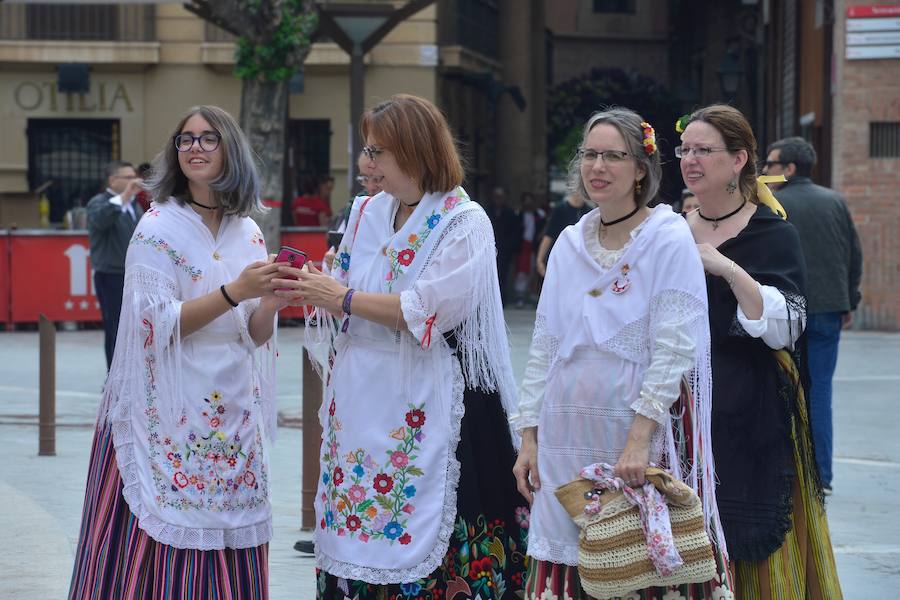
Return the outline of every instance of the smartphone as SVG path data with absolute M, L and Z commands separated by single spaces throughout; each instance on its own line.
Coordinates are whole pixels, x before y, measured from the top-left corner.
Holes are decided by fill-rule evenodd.
M 308 258 L 307 253 L 286 245 L 281 247 L 276 257 L 275 262 L 287 262 L 291 267 L 300 268 L 307 262 Z M 296 277 L 285 275 L 284 278 L 290 278 L 295 279 Z
M 337 249 L 343 237 L 344 232 L 331 230 L 327 232 L 327 246 Z

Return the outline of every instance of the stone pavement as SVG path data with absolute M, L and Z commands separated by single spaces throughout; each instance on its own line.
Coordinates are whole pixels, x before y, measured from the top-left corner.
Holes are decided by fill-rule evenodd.
M 34 332 L 0 333 L 0 438 L 5 456 L 0 465 L 0 600 L 41 600 L 65 598 L 78 534 L 92 429 L 104 373 L 102 331 L 76 331 L 57 334 L 57 456 L 37 457 L 38 337 Z M 900 438 L 894 433 L 900 405 L 900 334 L 854 333 L 844 334 L 835 385 L 835 493 L 828 501 L 828 515 L 845 598 L 894 598 L 900 585 L 900 521 L 894 514 L 900 494 Z M 270 455 L 275 534 L 270 546 L 270 588 L 272 600 L 307 600 L 316 597 L 313 558 L 293 551 L 294 541 L 311 537 L 299 529 L 301 442 L 301 429 L 282 426 Z M 279 410 L 286 423 L 295 423 L 300 413 L 300 328 L 280 329 Z M 507 314 L 517 378 L 523 373 L 534 313 L 529 310 L 510 310 Z

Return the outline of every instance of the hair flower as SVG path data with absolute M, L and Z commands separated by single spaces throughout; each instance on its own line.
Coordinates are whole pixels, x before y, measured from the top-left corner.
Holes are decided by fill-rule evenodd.
M 675 129 L 677 133 L 683 133 L 686 127 L 690 123 L 691 114 L 685 114 L 676 121 L 675 125 Z
M 643 142 L 644 148 L 647 154 L 650 155 L 657 151 L 657 146 L 655 132 L 652 126 L 648 122 L 643 122 L 640 124 L 643 131 Z

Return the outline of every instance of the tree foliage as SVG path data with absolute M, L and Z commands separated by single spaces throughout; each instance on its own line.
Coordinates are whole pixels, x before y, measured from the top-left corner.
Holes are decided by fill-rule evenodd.
M 310 11 L 302 0 L 284 0 L 275 7 L 271 28 L 263 35 L 253 35 L 258 32 L 249 32 L 239 37 L 236 46 L 236 75 L 243 79 L 258 79 L 275 82 L 287 80 L 296 72 L 308 53 L 312 38 L 318 26 L 318 15 L 316 11 Z M 245 0 L 246 9 L 258 19 L 263 11 L 263 0 Z
M 654 126 L 664 166 L 665 178 L 663 187 L 667 195 L 672 195 L 683 187 L 672 157 L 672 149 L 677 143 L 677 135 L 674 131 L 675 120 L 680 116 L 678 102 L 674 95 L 655 80 L 637 72 L 613 68 L 596 68 L 583 75 L 560 83 L 551 89 L 548 99 L 548 135 L 549 153 L 556 167 L 565 172 L 580 143 L 584 125 L 590 115 L 607 107 L 620 106 L 634 110 Z

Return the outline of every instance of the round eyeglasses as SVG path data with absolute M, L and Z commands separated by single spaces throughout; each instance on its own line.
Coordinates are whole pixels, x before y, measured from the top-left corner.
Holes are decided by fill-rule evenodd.
M 199 136 L 195 136 L 191 134 L 187 133 L 178 134 L 173 137 L 173 141 L 176 148 L 179 152 L 189 152 L 196 141 L 202 151 L 211 152 L 216 150 L 221 140 L 221 134 L 214 132 L 204 132 Z

